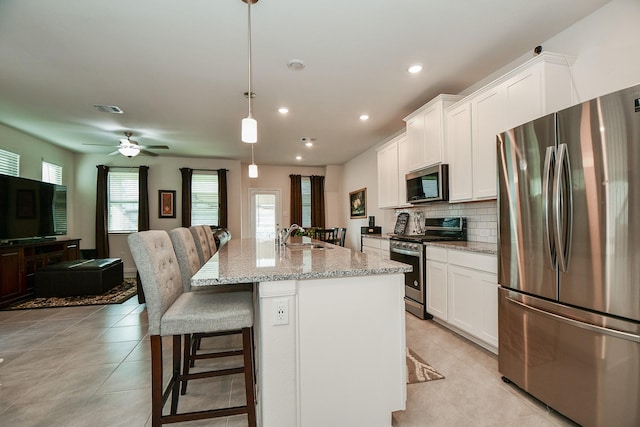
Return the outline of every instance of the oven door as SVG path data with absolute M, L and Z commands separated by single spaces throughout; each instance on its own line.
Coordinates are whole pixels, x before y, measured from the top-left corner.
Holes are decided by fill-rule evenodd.
M 400 262 L 411 265 L 414 269 L 410 272 L 405 273 L 405 301 L 407 311 L 423 319 L 425 318 L 425 301 L 423 249 L 417 251 L 391 247 L 390 250 L 390 256 L 391 260 Z

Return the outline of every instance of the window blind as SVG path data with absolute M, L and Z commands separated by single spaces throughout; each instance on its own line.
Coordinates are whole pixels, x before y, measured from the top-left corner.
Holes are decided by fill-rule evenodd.
M 62 185 L 62 166 L 57 165 L 42 161 L 42 181 L 55 184 Z
M 192 215 L 191 222 L 192 226 L 199 225 L 219 225 L 219 189 L 217 172 L 210 173 L 194 173 L 192 177 Z
M 298 224 L 304 227 L 311 227 L 311 182 L 310 177 L 306 177 L 302 176 L 301 179 L 302 206 L 302 224 Z
M 136 232 L 138 228 L 138 212 L 139 208 L 138 203 L 139 198 L 138 187 L 138 170 L 132 172 L 128 171 L 110 171 L 108 175 L 108 232 L 113 233 Z
M 19 177 L 19 165 L 20 155 L 7 151 L 0 149 L 0 173 L 12 176 Z

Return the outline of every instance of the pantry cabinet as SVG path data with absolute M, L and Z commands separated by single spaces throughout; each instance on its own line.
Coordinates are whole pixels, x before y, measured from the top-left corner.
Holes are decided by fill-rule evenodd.
M 573 101 L 573 89 L 570 67 L 574 60 L 563 55 L 547 52 L 541 54 L 463 99 L 446 110 L 447 132 L 446 136 L 449 153 L 450 173 L 450 202 L 461 202 L 492 199 L 497 197 L 496 174 L 496 139 L 498 134 L 521 124 L 572 105 Z

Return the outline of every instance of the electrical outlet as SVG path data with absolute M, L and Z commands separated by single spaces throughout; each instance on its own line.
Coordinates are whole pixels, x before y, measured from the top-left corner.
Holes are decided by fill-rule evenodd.
M 278 299 L 274 300 L 273 313 L 274 316 L 273 321 L 273 325 L 285 325 L 289 323 L 289 314 L 288 299 Z

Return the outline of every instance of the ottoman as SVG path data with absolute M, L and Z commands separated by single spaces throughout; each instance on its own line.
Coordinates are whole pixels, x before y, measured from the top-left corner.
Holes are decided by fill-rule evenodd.
M 120 258 L 67 261 L 49 265 L 35 272 L 35 291 L 36 297 L 58 297 L 102 294 L 123 282 L 123 264 Z

